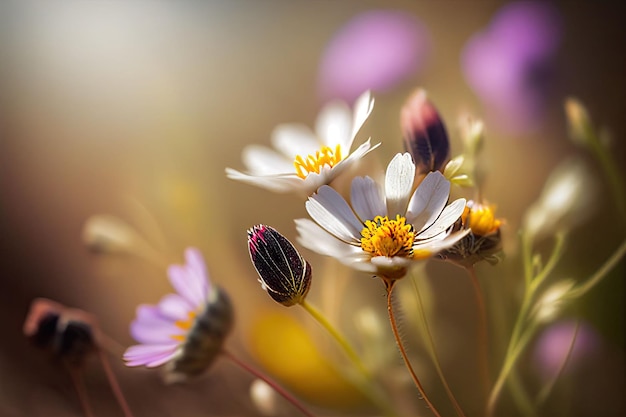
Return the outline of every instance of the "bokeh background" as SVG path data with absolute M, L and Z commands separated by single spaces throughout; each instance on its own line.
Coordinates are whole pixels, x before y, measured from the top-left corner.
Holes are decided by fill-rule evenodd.
M 526 110 L 488 103 L 488 93 L 473 85 L 464 58 L 471 38 L 486 28 L 507 2 L 341 1 L 81 2 L 3 2 L 0 11 L 0 414 L 8 416 L 80 416 L 80 408 L 65 370 L 27 343 L 20 330 L 32 298 L 45 297 L 95 313 L 103 330 L 124 347 L 133 343 L 127 331 L 138 303 L 155 302 L 170 290 L 163 266 L 131 255 L 98 255 L 86 249 L 82 236 L 85 222 L 95 214 L 112 214 L 130 224 L 159 252 L 161 263 L 181 262 L 184 247 L 197 246 L 204 252 L 213 280 L 229 290 L 239 322 L 228 344 L 245 359 L 260 366 L 254 347 L 255 319 L 266 312 L 286 313 L 261 291 L 247 254 L 246 229 L 259 222 L 272 225 L 293 239 L 293 219 L 306 216 L 302 201 L 291 195 L 277 195 L 226 179 L 224 167 L 243 168 L 239 153 L 247 143 L 269 144 L 271 131 L 278 123 L 299 122 L 312 126 L 319 109 L 329 97 L 355 98 L 341 70 L 351 71 L 349 54 L 333 51 L 343 30 L 366 12 L 385 10 L 400 13 L 408 26 L 407 45 L 395 55 L 382 47 L 361 65 L 400 66 L 372 89 L 377 104 L 357 141 L 370 137 L 384 145 L 367 159 L 372 168 L 385 166 L 391 156 L 402 149 L 399 113 L 405 99 L 417 87 L 425 87 L 447 125 L 454 153 L 461 150 L 458 120 L 468 114 L 487 120 L 484 159 L 489 173 L 484 193 L 506 220 L 504 243 L 508 261 L 498 266 L 482 265 L 477 269 L 501 322 L 494 330 L 496 365 L 516 310 L 511 308 L 519 294 L 516 231 L 526 208 L 536 199 L 550 170 L 567 155 L 581 153 L 568 138 L 562 101 L 571 94 L 583 100 L 596 123 L 609 129 L 617 159 L 623 172 L 625 79 L 623 10 L 619 2 L 553 2 L 554 20 L 547 19 L 554 41 L 525 89 L 532 92 L 533 115 L 521 121 L 502 122 Z M 567 409 L 570 415 L 619 415 L 624 412 L 623 266 L 565 316 L 582 318 L 593 329 L 602 347 L 586 358 L 592 364 L 560 386 L 546 413 Z M 206 377 L 187 387 L 163 387 L 157 372 L 126 368 L 114 358 L 114 368 L 137 416 L 260 415 L 247 396 L 251 378 L 230 364 L 219 361 Z M 473 404 L 475 369 L 472 360 L 475 314 L 471 287 L 461 270 L 450 265 L 428 265 L 433 326 L 441 344 L 444 367 L 462 403 Z M 316 270 L 335 271 L 314 281 L 311 298 L 348 331 L 354 327 L 351 312 L 368 305 L 385 316 L 383 292 L 380 283 L 365 276 L 329 276 L 348 273 L 303 250 Z M 599 181 L 595 216 L 577 230 L 558 273 L 578 279 L 590 275 L 624 237 L 604 185 Z M 120 415 L 98 363 L 88 363 L 85 378 L 97 415 Z M 315 335 L 320 331 L 297 311 L 287 311 Z M 529 355 L 525 378 L 532 384 L 538 378 Z M 301 374 L 301 386 L 313 384 L 311 375 Z M 369 39 L 357 32 L 352 43 Z M 514 67 L 505 72 L 516 77 Z

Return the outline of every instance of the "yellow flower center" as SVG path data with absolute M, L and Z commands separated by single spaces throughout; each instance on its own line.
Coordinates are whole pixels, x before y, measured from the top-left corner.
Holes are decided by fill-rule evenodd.
M 413 255 L 412 249 L 415 236 L 412 225 L 407 225 L 404 217 L 397 215 L 395 220 L 389 220 L 387 216 L 377 216 L 372 220 L 365 221 L 365 226 L 361 232 L 361 248 L 374 256 L 385 256 L 387 257 L 400 256 L 408 257 Z
M 191 310 L 188 314 L 188 318 L 183 320 L 179 320 L 175 322 L 176 326 L 181 329 L 187 331 L 191 328 L 195 320 L 196 316 L 196 312 Z M 186 339 L 186 335 L 172 335 L 171 338 L 178 341 L 182 342 Z
M 494 207 L 480 204 L 474 204 L 472 207 L 466 206 L 462 216 L 462 221 L 464 225 L 468 225 L 468 218 L 469 220 L 469 227 L 475 235 L 481 236 L 485 236 L 498 230 L 501 225 L 501 221 L 495 218 L 494 211 Z
M 341 146 L 337 145 L 334 150 L 327 146 L 323 146 L 320 150 L 316 151 L 314 155 L 310 154 L 304 158 L 300 155 L 297 155 L 294 161 L 294 165 L 296 173 L 300 178 L 305 179 L 311 172 L 320 173 L 321 169 L 326 165 L 331 168 L 342 160 L 341 150 Z

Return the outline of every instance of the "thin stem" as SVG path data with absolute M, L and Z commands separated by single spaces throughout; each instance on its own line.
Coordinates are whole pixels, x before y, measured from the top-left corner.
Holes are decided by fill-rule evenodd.
M 371 374 L 359 357 L 355 350 L 346 339 L 325 317 L 320 311 L 304 299 L 300 304 L 336 341 L 341 347 L 362 375 L 369 380 L 371 379 Z
M 626 216 L 626 204 L 624 180 L 620 173 L 615 161 L 607 151 L 606 147 L 602 145 L 602 143 L 593 130 L 590 129 L 588 133 L 591 137 L 589 141 L 592 150 L 596 156 L 609 181 L 615 202 L 619 211 L 622 216 Z
M 552 271 L 559 261 L 563 253 L 564 244 L 566 239 L 566 233 L 561 232 L 556 234 L 555 239 L 555 243 L 550 257 L 544 268 L 533 278 L 531 280 L 531 284 L 528 289 L 532 295 L 549 275 Z
M 526 285 L 524 293 L 524 298 L 514 326 L 506 353 L 505 358 L 509 358 L 519 342 L 520 335 L 523 331 L 525 322 L 534 296 L 537 290 L 555 267 L 563 254 L 563 249 L 565 242 L 566 233 L 560 232 L 555 237 L 554 247 L 546 265 L 535 276 L 534 265 L 538 264 L 537 258 L 532 256 L 532 241 L 527 234 L 522 233 L 522 257 L 524 264 L 524 281 Z M 522 408 L 525 415 L 534 415 L 534 409 L 530 399 L 522 387 L 516 375 L 515 367 L 512 367 L 508 374 L 512 376 L 511 383 L 511 388 L 514 399 L 520 408 Z M 493 397 L 494 386 L 491 393 Z M 500 372 L 504 372 L 504 367 Z
M 388 416 L 395 416 L 396 414 L 391 404 L 385 400 L 377 388 L 373 384 L 374 380 L 371 374 L 356 352 L 356 351 L 347 340 L 326 318 L 320 311 L 306 300 L 302 300 L 300 304 L 335 340 L 340 346 L 357 369 L 361 377 L 361 381 L 357 383 L 358 388 L 378 407 Z
M 580 326 L 580 321 L 576 321 L 576 323 L 573 336 L 565 356 L 562 361 L 556 373 L 548 384 L 545 386 L 543 388 L 538 395 L 535 402 L 536 406 L 541 406 L 549 396 L 553 389 L 558 379 L 559 379 L 571 357 L 575 344 L 578 334 Z
M 390 280 L 383 278 L 387 292 L 387 306 L 390 323 L 397 344 L 406 367 L 408 370 L 414 383 L 428 407 L 436 417 L 442 417 L 427 396 L 422 385 L 416 375 L 408 358 L 408 356 L 402 342 L 397 326 L 392 304 L 392 291 L 395 284 L 395 280 Z
M 222 350 L 223 355 L 229 359 L 234 363 L 247 372 L 253 375 L 257 378 L 263 381 L 273 388 L 274 390 L 289 402 L 303 414 L 308 417 L 314 417 L 314 415 L 304 407 L 304 406 L 297 398 L 261 372 L 242 361 L 230 352 L 226 350 Z
M 585 294 L 595 286 L 607 273 L 611 271 L 626 253 L 626 239 L 612 255 L 600 268 L 596 273 L 583 284 L 571 290 L 568 296 L 572 298 L 581 296 Z
M 458 416 L 461 417 L 466 417 L 447 382 L 442 370 L 435 346 L 434 339 L 432 335 L 427 321 L 423 304 L 416 280 L 412 279 L 418 303 L 418 308 L 422 323 L 422 325 L 427 337 L 429 352 L 433 361 L 434 365 L 448 397 L 453 405 Z
M 95 417 L 93 411 L 90 406 L 87 394 L 80 372 L 80 370 L 68 364 L 67 368 L 78 396 L 81 406 L 86 417 Z
M 120 386 L 111 367 L 110 363 L 104 351 L 98 348 L 98 355 L 102 364 L 104 370 L 114 395 L 119 405 L 122 410 L 125 417 L 133 417 L 133 414 L 124 396 Z
M 474 290 L 480 318 L 479 319 L 479 360 L 484 391 L 486 397 L 489 393 L 489 388 L 491 384 L 490 380 L 488 360 L 489 349 L 487 316 L 485 304 L 480 285 L 473 265 L 465 268 L 466 269 L 471 279 Z
M 505 362 L 493 388 L 492 389 L 491 394 L 488 400 L 486 416 L 493 416 L 494 414 L 496 404 L 504 384 L 505 383 L 519 356 L 523 351 L 527 344 L 531 339 L 533 329 L 529 329 L 520 339 L 518 344 L 514 348 L 511 353 L 507 355 Z

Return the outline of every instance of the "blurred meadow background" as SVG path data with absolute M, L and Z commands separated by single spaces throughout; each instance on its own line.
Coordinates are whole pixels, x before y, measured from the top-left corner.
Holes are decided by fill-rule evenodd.
M 272 129 L 280 123 L 299 122 L 313 127 L 318 110 L 332 97 L 353 101 L 361 90 L 371 88 L 376 106 L 354 143 L 370 138 L 382 146 L 364 159 L 363 171 L 381 169 L 403 148 L 399 116 L 404 101 L 418 87 L 425 88 L 448 128 L 453 156 L 462 151 L 459 121 L 468 115 L 485 120 L 484 162 L 487 175 L 483 194 L 505 221 L 502 229 L 505 260 L 495 266 L 480 263 L 477 268 L 489 310 L 493 373 L 499 366 L 520 301 L 522 273 L 517 232 L 527 208 L 537 199 L 551 170 L 570 155 L 581 155 L 596 173 L 591 216 L 571 233 L 566 252 L 554 276 L 581 280 L 592 274 L 624 239 L 624 219 L 617 214 L 597 162 L 569 140 L 563 101 L 571 95 L 583 101 L 596 125 L 606 127 L 619 168 L 624 176 L 625 78 L 623 9 L 619 2 L 554 2 L 544 27 L 547 47 L 536 74 L 515 74 L 514 62 L 501 71 L 525 81 L 509 91 L 492 67 L 471 42 L 487 30 L 507 1 L 346 1 L 66 2 L 3 2 L 0 6 L 0 305 L 0 416 L 73 416 L 82 414 L 65 369 L 28 344 L 21 331 L 32 298 L 44 297 L 96 314 L 102 330 L 123 347 L 134 344 L 127 329 L 139 303 L 154 303 L 171 290 L 164 271 L 167 264 L 181 262 L 184 248 L 195 245 L 204 253 L 212 280 L 228 290 L 235 307 L 236 326 L 226 345 L 294 391 L 322 415 L 376 415 L 360 406 L 360 397 L 336 380 L 325 360 L 344 361 L 314 322 L 300 311 L 276 305 L 260 287 L 246 247 L 246 230 L 257 223 L 272 225 L 295 243 L 294 218 L 307 217 L 302 198 L 276 194 L 225 178 L 224 168 L 244 169 L 240 152 L 248 144 L 269 145 Z M 595 340 L 558 384 L 541 415 L 619 416 L 624 414 L 624 268 L 622 262 L 600 285 L 560 315 L 558 323 L 578 318 Z M 461 269 L 449 264 L 429 262 L 420 286 L 446 376 L 469 416 L 478 415 L 475 354 L 477 313 L 471 285 Z M 250 376 L 226 361 L 218 361 L 202 379 L 186 386 L 164 386 L 157 371 L 127 368 L 113 356 L 113 367 L 136 416 L 263 416 L 249 398 Z M 355 341 L 364 311 L 382 319 L 382 330 L 394 369 L 404 371 L 388 326 L 381 283 L 304 249 L 315 275 L 309 297 Z M 84 227 L 92 215 L 113 215 L 136 230 L 155 251 L 147 259 L 131 254 L 97 254 L 85 247 Z M 86 367 L 86 384 L 97 416 L 121 415 L 99 365 L 90 361 Z M 284 323 L 304 331 L 315 347 L 295 359 L 280 354 L 298 346 L 267 323 Z M 435 402 L 445 403 L 445 396 L 426 356 L 414 362 Z M 530 387 L 540 386 L 543 364 L 532 355 L 539 341 L 526 352 L 520 374 Z M 409 304 L 404 310 L 405 339 L 418 359 L 424 349 L 412 328 L 413 313 Z M 399 20 L 377 28 L 375 20 L 358 27 L 359 19 L 390 15 Z M 518 415 L 507 393 L 502 400 L 502 417 Z M 393 395 L 399 403 L 418 396 L 411 386 Z M 350 77 L 365 68 L 371 69 L 371 78 Z M 408 28 L 376 44 L 404 23 Z M 429 415 L 428 410 L 418 404 L 414 412 Z M 505 48 L 515 60 L 516 45 Z

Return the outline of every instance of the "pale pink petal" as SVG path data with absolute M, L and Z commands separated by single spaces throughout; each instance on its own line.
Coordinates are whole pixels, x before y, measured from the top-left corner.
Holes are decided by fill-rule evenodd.
M 171 344 L 151 345 L 135 345 L 128 348 L 123 356 L 127 366 L 136 366 L 145 365 L 163 357 L 163 355 L 174 355 L 178 345 L 176 342 Z
M 189 302 L 194 308 L 202 305 L 206 296 L 202 292 L 202 288 L 198 286 L 198 282 L 187 266 L 171 265 L 168 269 L 168 274 L 170 282 L 177 292 Z
M 161 299 L 158 306 L 161 315 L 173 321 L 184 320 L 189 317 L 189 313 L 195 309 L 195 306 L 191 305 L 187 300 L 178 294 L 168 294 Z

